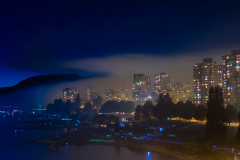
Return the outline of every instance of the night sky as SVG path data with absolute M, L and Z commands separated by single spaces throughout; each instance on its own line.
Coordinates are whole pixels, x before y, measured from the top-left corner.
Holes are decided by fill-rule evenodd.
M 0 1 L 0 72 L 1 76 L 0 83 L 0 87 L 12 86 L 22 80 L 32 76 L 59 73 L 75 73 L 83 75 L 89 75 L 101 73 L 109 73 L 110 77 L 122 77 L 123 80 L 131 79 L 133 73 L 143 73 L 151 75 L 165 71 L 171 75 L 173 81 L 192 81 L 192 67 L 194 63 L 201 62 L 203 58 L 210 57 L 216 59 L 220 64 L 222 55 L 230 54 L 231 50 L 240 49 L 240 1 L 235 0 L 227 1 L 166 1 L 132 1 L 128 2 L 114 0 L 109 1 L 19 1 L 6 0 L 8 1 Z

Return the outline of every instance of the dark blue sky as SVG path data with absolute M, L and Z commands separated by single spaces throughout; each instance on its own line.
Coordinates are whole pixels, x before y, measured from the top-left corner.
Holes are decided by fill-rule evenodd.
M 87 73 L 81 68 L 70 67 L 62 64 L 66 61 L 77 60 L 81 60 L 91 58 L 105 58 L 111 56 L 123 56 L 127 54 L 139 54 L 173 58 L 176 56 L 199 56 L 200 52 L 204 53 L 213 50 L 229 50 L 229 54 L 231 50 L 240 48 L 240 1 L 178 1 L 127 1 L 60 1 L 0 1 L 0 52 L 1 56 L 0 61 L 1 73 L 0 87 L 5 86 L 10 86 L 28 77 L 41 74 L 62 73 Z

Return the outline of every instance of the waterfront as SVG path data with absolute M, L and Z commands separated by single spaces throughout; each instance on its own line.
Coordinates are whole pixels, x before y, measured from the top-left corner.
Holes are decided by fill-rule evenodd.
M 21 159 L 28 160 L 26 159 L 43 160 L 61 159 L 66 160 L 77 160 L 81 159 L 86 160 L 90 159 L 107 160 L 115 159 L 118 160 L 128 160 L 132 159 L 145 160 L 170 159 L 174 160 L 174 158 L 170 158 L 162 154 L 154 153 L 146 151 L 133 151 L 123 147 L 118 147 L 106 145 L 89 145 L 77 146 L 59 147 L 59 151 L 52 151 L 48 150 L 46 144 L 40 144 L 27 141 L 27 139 L 44 137 L 45 136 L 63 133 L 65 133 L 69 130 L 65 128 L 50 130 L 42 130 L 28 129 L 15 131 L 15 129 L 20 127 L 25 124 L 18 123 L 20 117 L 21 121 L 25 117 L 20 115 L 14 116 L 7 116 L 0 115 L 0 143 L 1 147 L 0 154 L 2 159 L 6 159 L 10 160 Z

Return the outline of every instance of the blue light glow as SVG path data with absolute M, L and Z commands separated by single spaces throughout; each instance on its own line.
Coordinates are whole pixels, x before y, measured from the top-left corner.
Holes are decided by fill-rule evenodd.
M 147 159 L 150 160 L 151 160 L 151 156 L 150 152 L 147 152 Z

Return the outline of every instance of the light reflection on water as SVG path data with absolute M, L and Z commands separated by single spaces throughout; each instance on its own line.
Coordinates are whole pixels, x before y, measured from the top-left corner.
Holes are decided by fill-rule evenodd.
M 70 131 L 67 129 L 45 130 L 26 129 L 21 132 L 15 133 L 16 128 L 22 125 L 21 123 L 15 123 L 18 122 L 18 117 L 14 119 L 14 117 L 10 116 L 0 116 L 0 145 L 5 147 L 1 147 L 0 151 L 1 159 L 16 160 L 16 159 L 21 160 L 31 159 L 38 160 L 50 160 L 54 159 L 65 160 L 111 160 L 157 160 L 161 159 L 162 160 L 166 159 L 171 160 L 175 159 L 160 154 L 147 152 L 148 151 L 133 151 L 123 147 L 119 147 L 104 145 L 91 145 L 71 146 L 59 147 L 59 151 L 49 151 L 46 145 L 44 144 L 33 143 L 25 140 L 25 139 L 44 137 L 42 136 L 57 134 L 66 132 Z
M 147 159 L 150 160 L 151 160 L 151 153 L 149 152 L 147 152 Z

